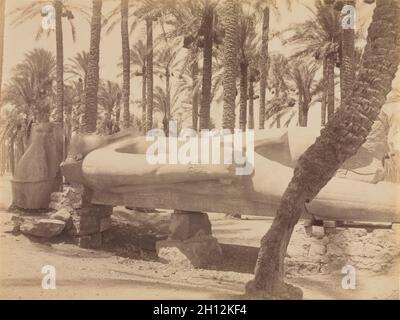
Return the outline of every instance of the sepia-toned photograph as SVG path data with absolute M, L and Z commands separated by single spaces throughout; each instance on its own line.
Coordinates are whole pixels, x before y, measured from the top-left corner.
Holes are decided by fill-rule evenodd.
M 400 70 L 400 0 L 0 0 L 0 300 L 160 300 L 170 304 L 155 303 L 148 317 L 232 316 L 248 316 L 251 300 L 400 300 Z M 179 300 L 211 301 L 205 305 L 173 304 Z

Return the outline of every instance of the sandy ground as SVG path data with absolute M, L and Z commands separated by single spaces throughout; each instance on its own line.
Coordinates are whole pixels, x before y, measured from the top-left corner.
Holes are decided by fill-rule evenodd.
M 4 177 L 0 181 L 0 298 L 5 299 L 232 299 L 242 299 L 245 283 L 251 279 L 260 238 L 270 226 L 271 220 L 248 216 L 241 220 L 227 218 L 221 214 L 211 214 L 213 233 L 218 239 L 222 246 L 224 258 L 220 265 L 213 266 L 212 270 L 186 270 L 166 264 L 160 263 L 152 250 L 154 244 L 145 231 L 153 228 L 166 231 L 167 212 L 152 214 L 137 213 L 121 208 L 115 210 L 113 238 L 103 250 L 85 250 L 60 239 L 50 242 L 38 242 L 21 235 L 14 235 L 9 232 L 11 227 L 9 222 L 11 215 L 5 211 L 10 201 L 10 183 Z M 329 275 L 307 276 L 288 279 L 292 283 L 303 288 L 305 299 L 399 299 L 399 270 L 393 270 L 384 275 L 374 276 L 358 273 L 355 291 L 342 289 L 341 284 L 343 275 L 339 272 Z M 53 265 L 56 269 L 56 290 L 41 289 L 43 265 Z

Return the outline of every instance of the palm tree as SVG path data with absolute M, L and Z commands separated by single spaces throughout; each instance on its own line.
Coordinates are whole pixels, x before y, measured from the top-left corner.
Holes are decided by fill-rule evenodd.
M 192 124 L 193 128 L 197 129 L 199 117 L 199 129 L 203 129 L 210 128 L 211 123 L 210 118 L 210 110 L 212 94 L 213 58 L 215 54 L 214 46 L 218 47 L 221 42 L 221 32 L 216 9 L 217 2 L 213 0 L 195 1 L 197 0 L 182 0 L 180 1 L 172 1 L 173 5 L 169 5 L 169 12 L 175 17 L 173 35 L 178 36 L 184 36 L 184 48 L 189 49 L 185 64 L 190 64 L 193 89 L 196 85 L 197 81 L 199 69 L 200 51 L 203 55 L 201 89 L 200 110 L 198 110 L 198 98 L 197 93 L 192 96 Z
M 339 22 L 339 17 L 331 4 L 326 5 L 320 0 L 316 2 L 316 9 L 311 20 L 293 26 L 294 32 L 284 43 L 298 44 L 299 50 L 293 57 L 313 56 L 318 60 L 322 60 L 324 84 L 324 89 L 321 113 L 323 117 L 321 121 L 323 125 L 326 121 L 324 116 L 327 110 L 328 121 L 332 117 L 335 110 L 335 93 L 334 70 L 339 50 L 340 38 L 341 30 Z
M 270 68 L 268 78 L 269 87 L 273 95 L 268 104 L 271 106 L 266 110 L 265 119 L 267 121 L 270 117 L 275 116 L 275 122 L 278 128 L 281 126 L 280 118 L 283 109 L 287 108 L 289 97 L 289 87 L 288 80 L 290 73 L 289 62 L 287 58 L 281 54 L 273 54 L 269 57 L 270 63 Z
M 170 78 L 174 76 L 174 71 L 176 71 L 178 66 L 179 62 L 177 58 L 179 52 L 174 45 L 173 41 L 171 45 L 167 40 L 165 32 L 160 36 L 164 39 L 166 47 L 164 46 L 157 50 L 155 56 L 155 61 L 154 65 L 156 70 L 155 72 L 161 79 L 165 79 L 165 92 L 167 96 L 166 102 L 168 103 L 170 100 Z M 170 115 L 169 111 L 170 109 L 167 103 L 166 116 L 166 125 L 168 125 L 170 119 Z M 159 43 L 158 38 L 155 43 Z
M 252 94 L 253 98 L 248 98 L 249 82 L 253 85 L 254 81 L 250 81 L 250 78 L 254 76 L 255 69 L 259 67 L 258 63 L 258 59 L 255 37 L 256 39 L 255 25 L 256 15 L 243 12 L 245 9 L 242 5 L 239 21 L 239 51 L 238 55 L 239 63 L 240 93 L 240 101 L 239 124 L 241 130 L 245 131 L 247 123 L 247 101 L 248 99 L 253 109 L 254 88 Z M 252 110 L 252 115 L 254 115 L 254 110 Z M 254 116 L 253 118 L 253 124 L 254 122 Z M 250 70 L 252 74 L 248 71 Z
M 264 129 L 266 110 L 266 90 L 268 86 L 267 79 L 268 81 L 269 57 L 268 49 L 269 45 L 270 21 L 270 15 L 272 9 L 279 16 L 278 4 L 277 6 L 278 0 L 256 0 L 253 5 L 256 13 L 258 12 L 261 14 L 262 24 L 261 46 L 260 55 L 260 89 L 260 97 L 259 120 L 259 129 Z M 286 4 L 289 9 L 290 7 L 291 0 L 286 0 Z
M 3 49 L 4 43 L 4 34 L 5 14 L 5 0 L 0 0 L 0 102 L 1 100 L 1 93 L 2 79 L 3 59 L 4 47 Z
M 52 84 L 54 77 L 56 66 L 56 62 L 52 53 L 43 49 L 35 49 L 26 53 L 23 61 L 14 67 L 11 79 L 6 83 L 3 94 L 3 102 L 11 105 L 12 109 L 6 114 L 7 124 L 1 134 L 1 141 L 3 148 L 8 143 L 11 171 L 13 172 L 16 163 L 23 154 L 25 147 L 24 137 L 26 137 L 27 129 L 32 121 L 45 122 L 49 122 L 52 109 L 51 101 L 54 95 Z
M 18 108 L 19 111 L 26 115 L 27 119 L 42 122 L 47 122 L 50 120 L 51 104 L 49 103 L 53 94 L 52 89 L 52 82 L 54 78 L 54 74 L 56 67 L 56 61 L 52 53 L 44 49 L 34 49 L 25 54 L 23 61 L 15 66 L 13 70 L 13 75 L 5 87 L 3 99 L 3 103 L 9 103 L 13 106 Z
M 87 81 L 85 91 L 85 110 L 82 119 L 82 128 L 81 126 L 82 133 L 92 133 L 96 132 L 97 114 L 97 104 L 98 100 L 97 96 L 98 92 L 99 76 L 99 57 L 100 45 L 101 23 L 102 0 L 92 0 L 92 9 L 91 30 L 90 47 L 88 65 Z
M 118 107 L 119 109 L 123 90 L 122 91 L 118 84 L 108 80 L 100 85 L 99 90 L 99 105 L 103 106 L 104 112 L 104 117 L 101 129 L 103 133 L 108 135 L 114 133 L 119 126 L 118 121 L 119 123 Z M 113 114 L 115 114 L 115 118 L 113 120 Z
M 182 102 L 178 105 L 179 97 L 180 90 L 173 90 L 171 93 L 171 88 L 169 88 L 168 92 L 163 88 L 159 86 L 155 87 L 154 101 L 154 111 L 161 113 L 162 117 L 163 129 L 166 136 L 169 134 L 169 130 L 168 121 L 174 118 L 179 118 L 177 117 L 180 113 L 185 114 L 189 114 L 191 108 L 187 106 Z M 183 119 L 176 119 L 179 120 L 185 120 Z
M 247 284 L 246 289 L 249 294 L 263 297 L 298 298 L 302 296 L 301 290 L 284 283 L 284 260 L 292 232 L 299 219 L 305 204 L 313 200 L 318 193 L 330 180 L 345 161 L 356 153 L 365 140 L 387 97 L 400 62 L 400 3 L 396 0 L 377 0 L 372 19 L 368 32 L 367 42 L 362 59 L 362 66 L 356 78 L 351 97 L 334 115 L 321 132 L 321 136 L 307 150 L 299 159 L 292 179 L 283 195 L 273 223 L 267 234 L 263 237 L 255 271 L 255 278 Z
M 145 124 L 146 116 L 146 90 L 147 82 L 146 84 L 147 77 L 146 64 L 147 50 L 145 45 L 142 40 L 139 40 L 131 47 L 130 52 L 130 62 L 132 66 L 140 67 L 139 68 L 140 71 L 134 71 L 130 74 L 136 76 L 142 76 L 142 99 L 141 103 L 142 109 L 142 123 Z
M 69 59 L 70 63 L 66 66 L 66 73 L 68 73 L 79 78 L 83 81 L 83 89 L 87 88 L 86 87 L 87 81 L 88 67 L 89 57 L 89 53 L 85 51 L 82 51 L 77 53 L 74 57 Z
M 130 92 L 130 49 L 129 42 L 128 21 L 129 11 L 128 0 L 121 0 L 121 28 L 122 50 L 123 72 L 123 86 L 122 90 L 123 110 L 123 127 L 127 129 L 130 125 L 130 112 L 129 108 Z
M 355 32 L 354 28 L 348 28 L 346 29 L 342 28 L 341 45 L 341 55 L 340 76 L 341 98 L 341 104 L 343 105 L 351 93 L 353 82 L 354 84 L 355 72 Z M 345 5 L 349 5 L 355 8 L 355 0 L 346 0 L 342 3 Z M 342 9 L 339 6 L 338 9 Z
M 230 129 L 232 133 L 235 126 L 235 108 L 236 86 L 237 63 L 238 33 L 238 13 L 239 13 L 237 0 L 226 0 L 224 7 L 225 15 L 224 19 L 225 31 L 225 36 L 223 44 L 224 60 L 224 77 L 223 84 L 224 94 L 223 117 L 223 121 L 222 125 L 224 129 Z
M 298 96 L 298 105 L 299 109 L 298 114 L 298 120 L 299 126 L 306 127 L 308 118 L 308 113 L 311 101 L 314 94 L 315 84 L 314 78 L 317 70 L 318 70 L 318 66 L 307 61 L 297 60 L 293 62 L 291 73 L 292 78 L 297 88 Z
M 147 54 L 146 61 L 146 79 L 147 87 L 146 110 L 146 132 L 153 128 L 153 97 L 154 91 L 153 93 L 154 88 L 153 79 L 153 24 L 153 19 L 147 17 L 146 22 L 146 50 Z
M 65 17 L 70 24 L 73 40 L 75 41 L 75 28 L 72 22 L 74 15 L 72 14 L 71 7 L 66 5 L 62 0 L 53 0 L 52 5 L 54 9 L 55 19 L 56 50 L 57 68 L 57 87 L 56 106 L 57 104 L 55 122 L 63 123 L 64 88 L 64 83 L 63 72 L 64 68 L 63 61 L 63 41 L 62 18 Z M 17 15 L 13 23 L 15 25 L 19 25 L 24 23 L 28 20 L 35 18 L 43 19 L 43 16 L 47 16 L 51 14 L 51 12 L 43 11 L 44 5 L 49 3 L 46 1 L 42 1 L 38 0 L 30 3 L 22 7 L 17 8 L 10 13 L 13 15 Z M 40 38 L 44 31 L 41 25 L 36 35 L 36 39 Z M 85 12 L 83 8 L 79 8 L 79 12 Z M 49 28 L 47 34 L 50 35 L 51 28 Z

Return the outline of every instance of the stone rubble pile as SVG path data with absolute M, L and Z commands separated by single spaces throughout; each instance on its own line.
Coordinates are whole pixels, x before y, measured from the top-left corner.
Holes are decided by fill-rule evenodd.
M 370 232 L 365 229 L 347 228 L 339 228 L 333 229 L 328 233 L 325 232 L 323 227 L 313 227 L 313 232 L 311 236 L 306 234 L 303 226 L 300 223 L 295 229 L 290 243 L 288 247 L 287 255 L 285 262 L 286 274 L 293 276 L 321 273 L 340 272 L 345 265 L 352 265 L 356 270 L 374 273 L 382 273 L 388 270 L 400 257 L 400 235 L 398 229 L 376 229 Z
M 56 213 L 60 214 L 60 211 L 62 211 L 70 213 L 71 221 L 70 225 L 67 229 L 67 234 L 71 236 L 74 243 L 84 248 L 99 248 L 102 244 L 102 233 L 111 227 L 112 206 L 91 205 L 88 207 L 82 208 L 82 201 L 83 187 L 80 185 L 73 185 L 64 187 L 62 192 L 55 192 L 51 194 L 51 201 L 49 206 L 51 209 L 58 210 Z
M 13 231 L 22 233 L 26 235 L 44 238 L 51 238 L 64 234 L 71 238 L 74 243 L 84 248 L 98 248 L 102 245 L 103 233 L 111 227 L 111 217 L 113 209 L 109 206 L 91 205 L 82 209 L 82 200 L 83 188 L 80 186 L 65 186 L 62 192 L 53 192 L 51 195 L 51 201 L 49 207 L 55 211 L 45 214 L 39 215 L 26 215 L 14 216 L 12 220 L 14 224 Z

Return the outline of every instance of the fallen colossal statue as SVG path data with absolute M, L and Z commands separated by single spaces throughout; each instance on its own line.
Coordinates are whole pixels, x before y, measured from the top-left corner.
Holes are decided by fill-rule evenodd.
M 145 154 L 152 142 L 147 141 L 134 130 L 121 132 L 115 135 L 102 137 L 94 135 L 76 136 L 72 140 L 68 158 L 61 166 L 63 174 L 69 182 L 80 183 L 93 190 L 92 203 L 98 204 L 185 210 L 192 211 L 235 213 L 269 216 L 274 215 L 281 197 L 293 174 L 293 168 L 298 158 L 315 140 L 319 133 L 319 129 L 297 128 L 272 129 L 256 131 L 254 137 L 254 169 L 250 175 L 235 175 L 234 164 L 150 164 Z M 335 177 L 326 185 L 315 199 L 304 208 L 303 217 L 325 220 L 383 222 L 400 222 L 400 189 L 398 184 L 381 181 L 379 177 L 381 171 L 375 169 L 367 174 L 362 174 L 363 168 L 375 168 L 376 159 L 362 148 L 352 161 L 348 162 L 343 170 L 357 173 L 343 178 Z M 363 181 L 367 175 L 369 182 Z

